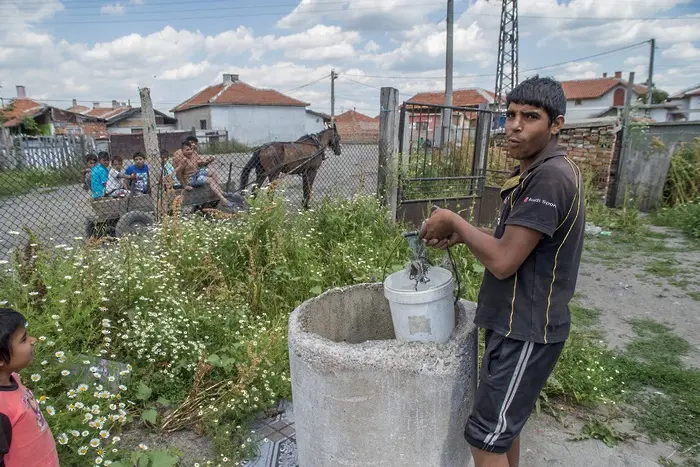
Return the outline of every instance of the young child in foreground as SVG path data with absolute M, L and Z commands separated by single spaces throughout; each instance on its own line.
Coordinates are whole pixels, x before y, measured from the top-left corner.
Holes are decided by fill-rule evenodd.
M 60 467 L 53 435 L 31 391 L 23 385 L 17 372 L 28 366 L 33 358 L 36 338 L 29 336 L 26 330 L 27 321 L 21 314 L 11 309 L 0 308 L 0 467 Z

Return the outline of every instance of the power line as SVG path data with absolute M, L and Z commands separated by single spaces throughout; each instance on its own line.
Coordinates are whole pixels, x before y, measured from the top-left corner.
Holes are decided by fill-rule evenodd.
M 327 74 L 320 78 L 300 86 L 284 91 L 282 92 L 284 93 L 288 93 L 297 91 L 314 84 L 327 78 L 330 77 L 330 74 Z
M 563 62 L 522 70 L 522 72 L 528 72 L 542 70 L 542 69 L 559 67 L 567 64 L 574 63 L 611 54 L 638 47 L 646 44 L 650 41 L 647 40 L 627 46 L 600 53 Z M 418 77 L 396 76 L 368 75 L 349 74 L 345 72 L 344 77 L 350 76 L 375 79 L 400 79 L 423 80 L 439 80 L 444 79 L 444 76 L 422 76 Z M 466 78 L 489 77 L 494 77 L 496 73 L 490 73 L 486 74 L 478 74 L 454 75 L 454 78 Z
M 370 88 L 378 90 L 380 90 L 380 88 L 375 86 L 370 85 L 353 79 L 341 74 L 339 77 L 367 87 Z

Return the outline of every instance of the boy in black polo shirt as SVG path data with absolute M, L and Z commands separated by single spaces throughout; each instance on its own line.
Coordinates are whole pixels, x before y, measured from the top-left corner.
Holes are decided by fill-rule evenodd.
M 507 97 L 506 133 L 510 156 L 521 163 L 500 191 L 503 203 L 493 236 L 484 233 L 450 210 L 438 209 L 421 226 L 420 235 L 429 246 L 444 248 L 463 242 L 486 268 L 478 300 L 475 324 L 486 329 L 486 345 L 477 392 L 464 436 L 471 446 L 476 467 L 517 467 L 519 463 L 519 435 L 560 355 L 569 334 L 570 320 L 568 304 L 574 293 L 582 250 L 585 221 L 585 204 L 581 174 L 577 166 L 566 157 L 566 150 L 558 145 L 558 135 L 564 123 L 566 99 L 560 84 L 554 80 L 535 76 L 519 84 Z

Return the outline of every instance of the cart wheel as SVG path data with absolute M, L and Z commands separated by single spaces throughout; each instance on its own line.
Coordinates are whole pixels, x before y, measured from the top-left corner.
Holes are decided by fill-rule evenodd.
M 98 236 L 98 232 L 94 221 L 90 219 L 86 219 L 85 224 L 85 240 L 96 237 Z
M 219 202 L 219 209 L 227 213 L 233 213 L 245 211 L 249 211 L 249 205 L 245 197 L 239 194 L 235 193 L 226 193 L 226 199 L 233 204 L 229 207 L 221 206 Z
M 115 237 L 122 237 L 126 235 L 140 232 L 146 227 L 152 225 L 154 222 L 152 215 L 148 213 L 140 211 L 132 211 L 122 215 L 115 227 Z

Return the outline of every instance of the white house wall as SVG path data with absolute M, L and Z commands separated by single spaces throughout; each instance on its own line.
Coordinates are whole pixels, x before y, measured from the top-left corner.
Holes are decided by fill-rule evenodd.
M 321 131 L 325 128 L 323 119 L 319 116 L 314 115 L 306 112 L 306 128 L 305 132 L 308 134 L 313 133 L 317 133 Z
M 193 126 L 196 130 L 200 130 L 200 120 L 207 120 L 207 129 L 223 129 L 223 127 L 216 127 L 212 125 L 212 119 L 209 107 L 203 106 L 205 107 L 199 107 L 175 113 L 174 116 L 178 119 L 177 128 L 181 130 L 191 130 Z
M 260 106 L 212 106 L 211 111 L 212 128 L 227 129 L 229 133 L 229 139 L 235 139 L 242 143 L 253 146 L 273 141 L 293 141 L 306 133 L 306 111 L 304 107 Z
M 602 96 L 596 99 L 587 99 L 581 100 L 581 105 L 576 105 L 576 100 L 567 100 L 566 122 L 570 122 L 584 119 L 593 118 L 613 106 L 615 90 L 620 89 L 626 90 L 626 86 L 618 86 L 613 88 Z M 639 96 L 633 92 L 632 99 L 634 100 Z

